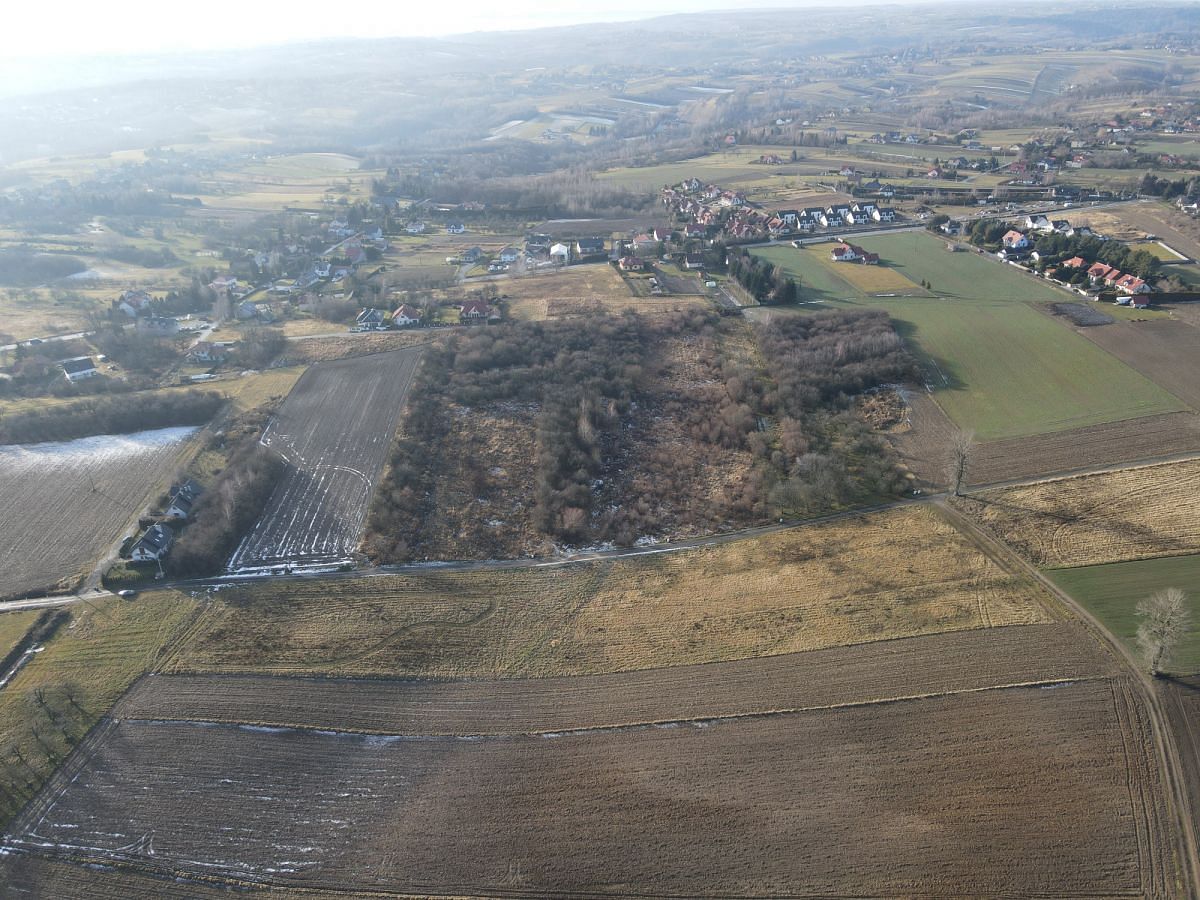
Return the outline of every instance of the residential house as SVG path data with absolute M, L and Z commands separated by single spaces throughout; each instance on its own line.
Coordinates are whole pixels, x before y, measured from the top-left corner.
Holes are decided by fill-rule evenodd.
M 831 251 L 831 259 L 836 262 L 857 262 L 870 265 L 877 264 L 879 260 L 878 254 L 868 252 L 856 245 L 848 243 L 836 244 Z
M 650 254 L 654 254 L 657 250 L 659 241 L 647 233 L 638 233 L 632 239 L 632 245 L 635 255 Z
M 150 310 L 153 299 L 149 293 L 143 290 L 124 291 L 114 303 L 114 309 L 118 310 L 131 318 L 135 318 L 145 312 Z
M 634 256 L 625 256 L 620 259 L 618 263 L 619 268 L 623 271 L 643 271 L 646 267 L 644 260 Z
M 1118 289 L 1127 294 L 1133 295 L 1149 293 L 1151 289 L 1149 285 L 1142 279 L 1132 274 L 1124 274 L 1112 284 Z
M 887 207 L 880 207 L 874 209 L 871 215 L 873 220 L 877 222 L 888 223 L 894 222 L 896 217 L 894 209 Z
M 187 520 L 201 492 L 201 488 L 195 481 L 188 479 L 174 488 L 170 494 L 170 500 L 165 515 L 170 518 Z
M 684 257 L 683 268 L 689 270 L 704 269 L 704 258 L 702 254 L 688 254 Z
M 374 328 L 384 324 L 386 317 L 385 311 L 375 308 L 362 308 L 356 318 L 356 325 L 360 327 Z
M 1106 281 L 1110 277 L 1112 273 L 1117 272 L 1114 268 L 1101 262 L 1095 262 L 1087 271 L 1089 279 L 1094 283 L 1101 281 Z
M 510 246 L 502 249 L 498 254 L 498 258 L 500 262 L 508 264 L 515 262 L 520 258 L 520 251 L 515 248 Z
M 575 245 L 576 252 L 580 258 L 603 255 L 606 253 L 605 240 L 600 237 L 578 238 Z
M 237 319 L 246 320 L 259 317 L 259 307 L 255 303 L 248 301 L 244 301 L 239 304 L 235 310 L 235 315 Z
M 1060 265 L 1063 268 L 1081 268 L 1086 265 L 1086 261 L 1082 257 L 1076 256 L 1063 261 Z
M 479 246 L 474 246 L 462 252 L 459 258 L 466 263 L 476 263 L 483 258 L 484 254 L 483 250 Z
M 407 327 L 412 325 L 419 324 L 421 317 L 421 311 L 414 306 L 407 304 L 402 304 L 393 311 L 392 316 L 392 325 L 399 327 Z
M 671 240 L 672 230 L 669 226 L 657 226 L 652 229 L 651 234 L 655 240 L 665 242 Z
M 446 228 L 447 233 L 452 234 L 462 234 L 466 233 L 466 228 L 464 224 L 460 223 L 449 223 Z
M 216 292 L 227 292 L 232 293 L 236 291 L 239 285 L 238 280 L 235 276 L 229 275 L 222 275 L 215 278 L 208 286 Z
M 133 546 L 130 554 L 132 559 L 136 561 L 157 561 L 167 554 L 174 541 L 174 531 L 161 524 L 155 524 L 149 528 Z
M 1030 215 L 1025 218 L 1023 226 L 1027 229 L 1045 232 L 1049 232 L 1054 230 L 1051 222 L 1045 215 Z
M 426 223 L 422 221 L 414 221 L 407 224 L 406 223 L 405 230 L 408 234 L 421 234 L 425 232 L 426 228 Z
M 481 299 L 471 299 L 461 304 L 459 317 L 461 322 L 468 324 L 481 324 L 486 322 L 493 314 L 489 304 Z
M 219 363 L 224 361 L 228 358 L 229 350 L 227 346 L 219 343 L 204 341 L 199 341 L 189 350 L 188 357 L 197 362 Z
M 551 261 L 560 265 L 564 265 L 568 263 L 570 259 L 570 248 L 565 244 L 561 243 L 557 243 L 551 246 L 549 253 Z
M 690 223 L 685 226 L 684 231 L 685 237 L 691 239 L 704 239 L 707 235 L 707 230 L 705 226 L 698 223 Z
M 1002 244 L 1005 249 L 1010 250 L 1022 250 L 1026 249 L 1030 246 L 1030 242 L 1024 234 L 1016 230 L 1010 230 L 1002 237 Z
M 62 369 L 67 380 L 73 383 L 90 378 L 99 373 L 91 357 L 87 356 L 82 356 L 65 360 L 60 363 Z

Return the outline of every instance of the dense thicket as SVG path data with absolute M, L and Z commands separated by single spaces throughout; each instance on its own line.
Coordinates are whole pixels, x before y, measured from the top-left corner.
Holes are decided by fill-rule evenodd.
M 698 311 L 646 320 L 635 316 L 518 324 L 455 335 L 444 348 L 429 350 L 411 397 L 405 424 L 369 517 L 368 551 L 381 560 L 404 560 L 437 549 L 421 546 L 423 525 L 438 503 L 438 470 L 457 449 L 447 438 L 459 417 L 469 420 L 472 409 L 507 400 L 536 407 L 536 479 L 532 488 L 533 526 L 542 534 L 570 544 L 607 539 L 624 545 L 661 530 L 660 511 L 674 509 L 674 525 L 707 530 L 728 522 L 746 523 L 780 515 L 802 515 L 896 492 L 903 484 L 889 449 L 853 412 L 854 397 L 885 384 L 906 381 L 915 367 L 884 313 L 863 311 L 789 318 L 754 329 L 760 353 L 734 362 L 720 351 L 722 330 L 744 328 Z M 653 450 L 677 454 L 678 467 L 657 458 L 645 470 L 662 476 L 642 479 L 634 495 L 621 456 L 639 436 L 628 431 L 635 406 L 680 426 L 687 439 L 680 446 Z M 751 452 L 753 463 L 735 490 L 680 507 L 671 492 L 703 493 L 674 479 L 675 469 L 686 479 L 707 445 Z M 667 341 L 681 339 L 696 349 L 692 384 L 684 393 L 665 396 L 658 382 L 660 352 Z
M 53 406 L 15 411 L 5 414 L 0 420 L 0 443 L 25 443 L 69 440 L 97 434 L 119 434 L 172 426 L 201 425 L 211 420 L 225 400 L 218 392 L 189 391 L 168 392 L 153 392 L 96 397 Z
M 799 298 L 800 284 L 793 278 L 788 276 L 782 268 L 742 250 L 730 259 L 730 273 L 762 304 L 786 304 L 796 302 Z
M 190 520 L 168 557 L 171 574 L 184 577 L 210 575 L 221 571 L 243 537 L 259 518 L 286 466 L 280 455 L 259 444 L 259 431 L 255 429 L 241 435 L 231 449 L 226 466 L 199 499 Z

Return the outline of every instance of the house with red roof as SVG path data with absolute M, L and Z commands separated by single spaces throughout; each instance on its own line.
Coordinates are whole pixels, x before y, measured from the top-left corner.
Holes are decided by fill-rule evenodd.
M 392 318 L 393 325 L 400 327 L 406 327 L 420 323 L 421 314 L 420 310 L 414 306 L 407 304 L 402 304 L 393 311 Z
M 1004 248 L 1011 250 L 1020 250 L 1028 248 L 1031 245 L 1028 239 L 1022 232 L 1015 230 L 1010 230 L 1003 236 L 1002 241 Z

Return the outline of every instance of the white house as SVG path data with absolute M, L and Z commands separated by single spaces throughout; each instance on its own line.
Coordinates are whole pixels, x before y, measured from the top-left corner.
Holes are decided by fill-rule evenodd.
M 136 561 L 157 561 L 167 554 L 174 540 L 174 533 L 168 528 L 160 524 L 155 524 L 149 528 L 135 544 L 131 550 L 131 558 Z
M 405 227 L 405 229 L 408 234 L 423 234 L 427 227 L 423 221 L 415 221 L 408 223 Z
M 1030 246 L 1030 242 L 1026 236 L 1020 232 L 1015 230 L 1010 230 L 1003 236 L 1002 241 L 1004 248 L 1011 250 L 1021 250 L 1026 249 Z
M 552 261 L 561 264 L 566 264 L 570 258 L 570 249 L 567 245 L 560 243 L 556 243 L 550 247 L 550 257 Z
M 399 327 L 406 327 L 420 323 L 421 314 L 420 310 L 413 306 L 408 304 L 402 304 L 392 314 L 392 324 Z
M 74 383 L 95 376 L 98 372 L 92 359 L 88 355 L 65 360 L 60 364 L 68 381 Z

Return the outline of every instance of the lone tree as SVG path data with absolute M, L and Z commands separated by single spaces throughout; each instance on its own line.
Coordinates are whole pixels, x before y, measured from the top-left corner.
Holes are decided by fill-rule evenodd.
M 956 431 L 951 438 L 947 466 L 947 474 L 952 492 L 955 496 L 961 496 L 975 446 L 973 432 Z
M 1175 588 L 1166 588 L 1140 601 L 1136 608 L 1140 621 L 1136 635 L 1137 642 L 1144 654 L 1152 675 L 1157 676 L 1161 674 L 1163 665 L 1167 663 L 1180 640 L 1187 634 L 1190 624 L 1190 612 L 1186 604 L 1186 595 L 1182 590 Z

